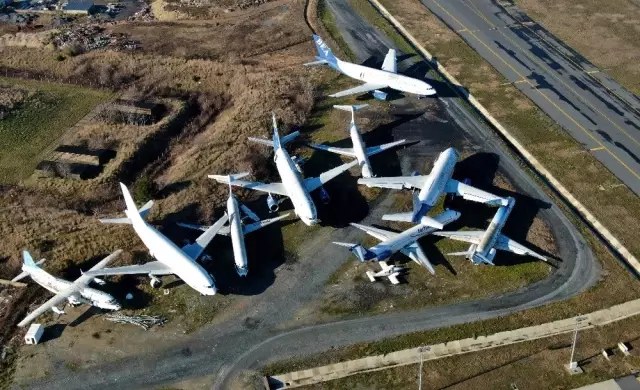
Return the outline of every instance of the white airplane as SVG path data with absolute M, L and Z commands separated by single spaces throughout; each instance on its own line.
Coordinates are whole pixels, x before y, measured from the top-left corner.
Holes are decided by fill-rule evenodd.
M 429 175 L 420 175 L 415 172 L 412 176 L 398 177 L 370 178 L 362 178 L 358 180 L 358 184 L 363 184 L 372 187 L 399 189 L 420 189 L 419 193 L 413 197 L 413 212 L 390 214 L 386 214 L 381 218 L 385 220 L 411 222 L 417 223 L 418 221 L 441 230 L 444 226 L 425 214 L 436 204 L 440 196 L 444 193 L 457 194 L 465 199 L 496 206 L 508 204 L 505 199 L 451 178 L 457 161 L 458 155 L 454 148 L 448 148 L 440 154 L 434 163 L 434 167 Z
M 376 278 L 380 278 L 387 277 L 392 284 L 396 285 L 400 283 L 397 277 L 406 270 L 401 267 L 387 264 L 387 261 L 378 261 L 382 269 L 378 272 L 368 271 L 366 273 L 371 282 L 375 282 Z
M 216 175 L 207 176 L 221 183 L 243 187 L 268 193 L 267 202 L 269 208 L 273 213 L 279 209 L 278 201 L 273 196 L 273 194 L 289 197 L 293 203 L 295 214 L 308 226 L 318 224 L 317 211 L 309 193 L 319 188 L 321 201 L 326 204 L 331 200 L 322 185 L 354 166 L 357 160 L 341 165 L 326 172 L 317 177 L 302 179 L 301 174 L 300 159 L 293 160 L 283 146 L 299 135 L 298 131 L 281 138 L 279 137 L 275 115 L 273 113 L 273 141 L 250 137 L 249 140 L 274 147 L 274 160 L 282 182 L 278 183 L 266 183 L 237 180 L 230 181 L 228 176 Z
M 151 255 L 158 260 L 141 265 L 134 265 L 103 269 L 86 273 L 96 276 L 105 275 L 136 274 L 148 274 L 151 279 L 151 286 L 158 289 L 163 282 L 157 277 L 167 275 L 174 274 L 181 278 L 185 283 L 203 295 L 214 295 L 217 291 L 212 278 L 196 261 L 209 243 L 228 219 L 226 214 L 198 237 L 194 243 L 186 245 L 180 248 L 144 220 L 153 204 L 151 200 L 138 210 L 126 186 L 120 183 L 126 206 L 126 218 L 106 219 L 101 219 L 100 222 L 105 223 L 131 224 L 136 233 L 148 249 Z
M 381 70 L 339 60 L 332 52 L 319 35 L 313 35 L 317 51 L 316 61 L 304 65 L 307 66 L 325 64 L 347 76 L 364 82 L 363 85 L 329 95 L 331 97 L 341 97 L 356 94 L 371 92 L 374 97 L 379 100 L 385 100 L 388 94 L 381 90 L 387 88 L 417 95 L 421 97 L 433 95 L 436 93 L 435 89 L 424 81 L 398 74 L 397 67 L 396 51 L 390 48 L 384 60 Z
M 22 272 L 11 281 L 16 282 L 28 276 L 29 276 L 37 283 L 55 295 L 42 305 L 29 314 L 18 325 L 20 328 L 26 326 L 39 316 L 50 310 L 58 314 L 64 314 L 63 310 L 56 308 L 58 304 L 66 300 L 70 304 L 74 306 L 82 304 L 86 304 L 109 310 L 120 310 L 122 306 L 109 294 L 86 286 L 92 281 L 101 285 L 105 282 L 87 273 L 85 273 L 73 282 L 54 277 L 39 267 L 45 260 L 45 258 L 35 263 L 29 252 L 23 251 L 24 262 L 22 268 Z M 119 255 L 122 251 L 118 250 L 113 253 L 102 260 L 96 265 L 92 267 L 90 271 L 98 270 L 104 267 Z
M 364 248 L 361 244 L 334 242 L 334 244 L 346 247 L 362 262 L 367 261 L 384 261 L 397 251 L 401 252 L 416 262 L 422 265 L 428 269 L 430 273 L 435 274 L 435 270 L 420 246 L 416 241 L 421 238 L 436 231 L 436 228 L 422 223 L 400 233 L 393 232 L 378 228 L 351 223 L 351 225 L 382 241 L 376 245 L 368 249 Z M 433 219 L 444 225 L 448 224 L 456 220 L 460 217 L 460 213 L 452 210 L 447 210 Z
M 247 275 L 248 271 L 248 264 L 244 238 L 245 234 L 255 231 L 282 219 L 288 217 L 288 213 L 278 217 L 262 220 L 245 205 L 238 202 L 235 197 L 232 191 L 231 185 L 229 185 L 229 196 L 227 202 L 227 214 L 229 217 L 229 225 L 222 227 L 218 232 L 218 234 L 231 236 L 232 245 L 236 269 L 239 276 L 243 277 Z M 178 225 L 189 228 L 206 231 L 210 226 L 202 226 L 179 223 Z M 230 183 L 249 174 L 247 173 L 226 176 Z M 251 219 L 254 223 L 244 224 L 241 217 L 241 213 L 245 214 L 247 218 Z
M 333 105 L 334 108 L 346 111 L 351 111 L 352 116 L 350 124 L 350 135 L 352 142 L 353 148 L 342 148 L 316 144 L 309 144 L 309 146 L 315 149 L 322 150 L 338 154 L 356 158 L 361 169 L 363 177 L 367 178 L 374 177 L 368 157 L 400 145 L 406 143 L 405 139 L 377 146 L 366 148 L 359 130 L 355 123 L 354 112 L 368 106 L 367 104 L 350 106 L 346 105 Z
M 451 253 L 448 255 L 453 255 L 464 256 L 475 264 L 485 263 L 494 265 L 493 260 L 496 254 L 496 249 L 508 251 L 520 255 L 529 255 L 543 261 L 548 261 L 545 257 L 529 249 L 500 233 L 515 204 L 515 199 L 511 197 L 507 197 L 507 204 L 499 208 L 486 231 L 435 232 L 432 234 L 470 243 L 472 244 L 467 251 Z

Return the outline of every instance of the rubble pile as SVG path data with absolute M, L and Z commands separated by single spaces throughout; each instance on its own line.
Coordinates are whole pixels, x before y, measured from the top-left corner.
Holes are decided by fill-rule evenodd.
M 22 26 L 23 27 L 35 20 L 40 16 L 34 14 L 24 13 L 26 14 L 12 12 L 10 13 L 0 13 L 0 22 L 4 22 L 18 26 Z
M 0 85 L 0 120 L 1 120 L 8 116 L 10 111 L 28 97 L 29 93 L 25 91 L 15 88 L 7 87 Z M 0 302 L 2 301 L 2 297 L 0 294 Z
M 160 326 L 166 323 L 166 319 L 164 317 L 158 316 L 139 315 L 131 316 L 115 313 L 113 314 L 107 314 L 104 318 L 109 321 L 116 323 L 131 324 L 139 326 L 146 330 L 150 329 L 153 325 Z
M 237 4 L 238 8 L 243 9 L 243 10 L 251 7 L 260 5 L 268 2 L 272 0 L 239 0 Z
M 127 19 L 130 21 L 150 21 L 155 19 L 151 10 L 151 7 L 147 4 L 145 4 L 144 7 L 132 15 Z
M 139 41 L 131 39 L 125 34 L 120 33 L 106 32 L 103 27 L 96 25 L 83 25 L 79 26 L 75 26 L 62 30 L 52 38 L 51 42 L 56 48 L 61 49 L 68 47 L 79 48 L 83 51 L 104 50 L 112 50 L 121 51 L 136 50 L 139 46 Z

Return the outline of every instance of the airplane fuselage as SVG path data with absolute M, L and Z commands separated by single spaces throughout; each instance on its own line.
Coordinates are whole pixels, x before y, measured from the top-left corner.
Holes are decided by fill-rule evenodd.
M 474 250 L 474 254 L 479 254 L 485 258 L 489 259 L 491 262 L 495 255 L 495 251 L 494 247 L 508 218 L 515 204 L 515 199 L 511 197 L 507 197 L 507 206 L 500 206 L 491 221 L 489 226 L 485 232 L 476 248 Z M 472 255 L 472 261 L 473 259 L 473 253 Z
M 435 94 L 435 90 L 430 85 L 423 81 L 399 74 L 379 69 L 372 68 L 339 60 L 338 58 L 335 68 L 342 73 L 352 78 L 368 83 L 380 84 L 385 85 L 392 89 L 421 96 L 426 96 Z
M 296 214 L 305 224 L 310 226 L 318 223 L 317 212 L 315 205 L 309 193 L 304 185 L 302 177 L 288 153 L 283 147 L 278 147 L 274 152 L 274 160 L 283 184 L 292 203 Z
M 229 225 L 230 229 L 229 233 L 231 237 L 232 246 L 236 270 L 239 276 L 246 276 L 248 272 L 248 263 L 245 244 L 239 205 L 232 193 L 227 200 L 227 211 L 229 218 Z
M 179 277 L 188 285 L 197 291 L 204 295 L 214 295 L 216 291 L 214 283 L 210 275 L 193 259 L 184 253 L 180 248 L 150 225 L 135 211 L 132 213 L 126 209 L 126 214 L 132 222 L 132 226 L 137 234 L 149 250 L 150 254 L 159 261 L 171 269 L 172 272 Z
M 84 288 L 66 298 L 71 305 L 88 304 L 101 308 L 111 310 L 118 310 L 122 307 L 110 294 L 88 287 Z M 30 267 L 23 267 L 23 271 L 28 272 L 31 278 L 39 285 L 53 293 L 56 294 L 70 287 L 73 283 L 69 281 L 52 276 L 42 269 Z
M 412 244 L 416 241 L 425 236 L 439 229 L 421 224 L 419 224 L 407 230 L 406 230 L 389 240 L 381 242 L 378 244 L 368 249 L 375 254 L 378 260 L 383 260 L 388 258 L 395 252 L 402 249 L 407 246 Z M 445 225 L 458 219 L 461 213 L 451 210 L 446 210 L 445 212 L 433 218 L 444 225 Z
M 362 177 L 368 178 L 373 177 L 372 171 L 368 157 L 366 152 L 366 148 L 364 143 L 360 132 L 358 128 L 352 120 L 350 128 L 350 135 L 352 142 L 354 153 L 358 161 L 362 173 Z
M 425 183 L 419 193 L 418 197 L 421 203 L 425 205 L 430 209 L 436 204 L 439 198 L 444 192 L 447 182 L 451 179 L 458 156 L 457 152 L 452 148 L 448 148 L 440 154 L 434 163 L 434 166 Z

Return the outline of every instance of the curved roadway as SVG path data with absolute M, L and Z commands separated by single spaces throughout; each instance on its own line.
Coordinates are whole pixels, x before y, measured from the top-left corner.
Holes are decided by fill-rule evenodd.
M 590 250 L 577 230 L 534 181 L 505 150 L 490 128 L 467 111 L 458 99 L 443 97 L 429 102 L 436 107 L 436 117 L 424 115 L 397 125 L 393 131 L 394 137 L 406 137 L 413 140 L 422 139 L 424 144 L 409 148 L 400 158 L 404 171 L 420 165 L 425 156 L 432 157 L 448 145 L 493 153 L 499 157 L 499 171 L 506 176 L 519 192 L 544 202 L 550 206 L 539 211 L 542 218 L 551 226 L 562 261 L 549 277 L 520 290 L 489 298 L 446 306 L 345 320 L 290 329 L 282 328 L 291 321 L 301 307 L 321 293 L 326 279 L 342 265 L 348 256 L 342 249 L 328 244 L 332 240 L 357 241 L 363 236 L 355 229 L 323 230 L 304 246 L 295 265 L 285 265 L 278 269 L 275 283 L 261 294 L 249 297 L 242 310 L 238 309 L 224 321 L 197 332 L 186 342 L 176 343 L 167 349 L 150 346 L 139 355 L 83 370 L 71 371 L 61 367 L 46 378 L 29 384 L 33 388 L 60 389 L 136 388 L 166 385 L 176 381 L 216 375 L 215 388 L 228 389 L 231 380 L 243 369 L 256 368 L 271 360 L 321 352 L 331 348 L 419 331 L 501 316 L 573 296 L 593 285 L 599 277 L 599 268 Z M 385 51 L 392 43 L 360 18 L 345 0 L 329 0 L 328 4 L 345 39 L 362 60 Z M 393 102 L 392 109 L 399 114 L 417 112 L 422 104 L 409 97 Z M 391 197 L 387 196 L 374 206 L 364 223 L 375 223 L 392 203 Z M 422 64 L 404 60 L 401 67 L 408 71 L 424 69 Z M 440 88 L 441 96 L 446 96 L 445 86 L 433 83 Z

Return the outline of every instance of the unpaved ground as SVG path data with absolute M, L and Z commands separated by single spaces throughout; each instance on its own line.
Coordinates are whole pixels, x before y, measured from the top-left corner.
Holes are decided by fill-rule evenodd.
M 610 74 L 624 86 L 640 96 L 640 7 L 632 0 L 615 0 L 607 1 L 605 6 L 602 2 L 595 0 L 552 0 L 516 0 L 515 2 L 521 7 L 533 18 L 593 63 Z

